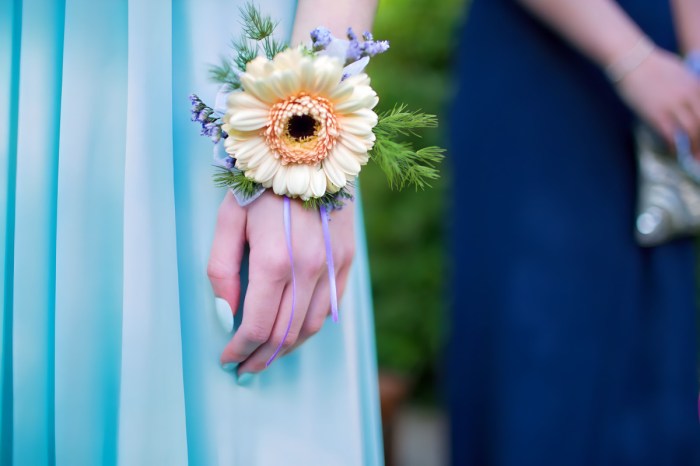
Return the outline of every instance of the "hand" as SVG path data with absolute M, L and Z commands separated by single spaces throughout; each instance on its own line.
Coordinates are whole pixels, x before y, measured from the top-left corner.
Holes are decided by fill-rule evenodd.
M 248 287 L 244 302 L 242 323 L 221 355 L 221 363 L 239 363 L 238 374 L 261 372 L 282 341 L 290 317 L 292 300 L 291 269 L 285 238 L 283 218 L 283 198 L 268 191 L 246 208 L 240 207 L 229 191 L 220 207 L 208 268 L 208 273 L 215 295 L 226 300 L 235 314 L 240 296 L 240 266 L 246 241 L 250 247 Z M 299 201 L 291 201 L 292 243 L 296 281 L 296 308 L 290 331 L 283 343 L 283 352 L 289 352 L 321 329 L 330 311 L 330 291 L 320 216 L 319 212 L 304 209 Z M 339 298 L 343 294 L 354 252 L 354 204 L 348 201 L 344 209 L 331 213 L 330 230 Z
M 700 80 L 686 68 L 678 57 L 662 50 L 656 49 L 638 68 L 631 72 L 618 83 L 618 91 L 621 96 L 634 111 L 657 131 L 670 145 L 674 147 L 675 132 L 681 130 L 689 136 L 695 154 L 700 155 Z

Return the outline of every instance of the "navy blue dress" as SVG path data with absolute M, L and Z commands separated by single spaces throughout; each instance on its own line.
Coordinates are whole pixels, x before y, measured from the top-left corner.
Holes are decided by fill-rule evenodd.
M 450 343 L 447 359 L 454 464 L 488 466 L 647 466 L 680 466 L 700 464 L 697 401 L 698 396 L 694 257 L 691 240 L 681 240 L 649 250 L 636 246 L 633 234 L 636 190 L 636 169 L 631 129 L 633 118 L 599 70 L 511 0 L 475 0 L 458 51 L 460 88 L 453 111 L 451 161 L 454 175 L 452 244 L 455 258 Z M 658 45 L 673 51 L 676 46 L 668 0 L 628 0 L 619 2 Z

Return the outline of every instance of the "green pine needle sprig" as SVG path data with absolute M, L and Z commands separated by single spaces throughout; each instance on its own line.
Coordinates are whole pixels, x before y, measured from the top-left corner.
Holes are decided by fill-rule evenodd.
M 212 81 L 222 84 L 228 85 L 231 90 L 239 89 L 241 85 L 238 73 L 234 68 L 235 66 L 228 58 L 222 58 L 220 65 L 215 65 L 210 68 L 210 77 Z
M 436 116 L 416 111 L 407 111 L 405 105 L 399 105 L 389 111 L 379 115 L 379 120 L 373 131 L 376 137 L 374 146 L 370 153 L 370 157 L 384 172 L 391 188 L 400 190 L 411 185 L 418 189 L 424 189 L 431 186 L 431 182 L 439 178 L 439 171 L 437 167 L 444 157 L 445 149 L 434 146 L 417 149 L 409 142 L 395 140 L 396 136 L 419 136 L 419 130 L 437 127 L 438 122 Z
M 271 60 L 279 53 L 287 49 L 288 45 L 285 43 L 275 40 L 271 35 L 262 41 L 263 50 L 267 58 Z
M 213 179 L 216 186 L 219 187 L 232 189 L 240 193 L 246 198 L 251 196 L 258 192 L 260 184 L 251 179 L 247 178 L 241 171 L 230 171 L 222 167 L 218 167 L 219 169 L 214 175 Z
M 241 23 L 243 30 L 241 37 L 233 41 L 231 45 L 233 52 L 230 57 L 222 57 L 220 64 L 211 67 L 210 76 L 214 82 L 228 85 L 233 90 L 240 88 L 239 72 L 245 72 L 247 64 L 258 56 L 261 50 L 270 61 L 274 56 L 288 48 L 288 44 L 276 40 L 273 35 L 278 23 L 274 22 L 269 15 L 263 15 L 258 7 L 253 3 L 248 3 L 240 9 Z
M 258 7 L 253 2 L 249 2 L 239 9 L 241 18 L 241 23 L 245 36 L 252 40 L 261 41 L 271 36 L 279 23 L 274 22 L 269 15 L 263 15 Z
M 242 36 L 238 39 L 233 41 L 231 45 L 235 53 L 234 63 L 242 73 L 246 70 L 247 63 L 251 61 L 257 57 L 258 53 L 256 44 L 251 42 L 250 38 L 246 36 Z
M 313 198 L 303 201 L 303 208 L 310 210 L 319 210 L 320 206 L 324 206 L 329 210 L 339 209 L 345 204 L 345 200 L 353 200 L 353 195 L 348 191 L 349 186 L 347 186 L 335 193 L 327 193 L 323 196 L 319 198 Z

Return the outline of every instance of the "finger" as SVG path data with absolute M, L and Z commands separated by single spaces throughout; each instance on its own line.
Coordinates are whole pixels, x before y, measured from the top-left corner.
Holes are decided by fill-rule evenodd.
M 700 141 L 700 121 L 688 107 L 685 106 L 678 109 L 675 114 L 676 120 L 680 130 L 684 132 L 684 134 L 688 136 L 692 148 L 697 148 Z
M 697 86 L 698 90 L 697 95 L 691 101 L 688 105 L 689 110 L 693 115 L 695 120 L 699 125 L 695 130 L 698 139 L 700 142 L 700 85 Z M 694 154 L 699 155 L 700 153 L 700 143 L 693 145 Z
M 284 354 L 290 353 L 301 345 L 312 336 L 319 332 L 325 324 L 331 312 L 330 297 L 330 287 L 327 275 L 324 275 L 316 287 L 309 305 L 309 310 L 300 331 L 296 343 L 289 348 Z M 349 275 L 350 267 L 349 264 L 341 269 L 337 277 L 337 281 L 338 301 L 343 296 Z
M 267 342 L 259 347 L 252 355 L 241 364 L 238 371 L 239 375 L 248 372 L 255 373 L 263 371 L 273 360 L 296 343 L 301 328 L 305 320 L 317 276 L 315 279 L 307 279 L 301 284 L 297 279 L 297 288 L 295 293 L 291 282 L 285 289 L 271 335 Z
M 233 314 L 237 310 L 240 294 L 240 266 L 244 251 L 246 220 L 245 210 L 239 206 L 233 195 L 228 191 L 219 209 L 207 270 L 214 294 L 228 303 Z
M 254 280 L 250 279 L 245 299 L 243 317 L 240 327 L 223 351 L 221 358 L 222 365 L 230 362 L 239 363 L 245 360 L 258 348 L 269 340 L 280 304 L 282 293 L 285 286 L 285 282 L 267 279 Z
M 675 119 L 669 114 L 666 114 L 658 118 L 650 121 L 653 127 L 664 140 L 670 148 L 675 148 L 675 135 L 679 125 L 677 124 Z

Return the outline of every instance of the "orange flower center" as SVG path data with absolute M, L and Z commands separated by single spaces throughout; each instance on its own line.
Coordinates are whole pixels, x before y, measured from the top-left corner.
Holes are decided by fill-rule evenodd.
M 314 165 L 324 160 L 335 145 L 339 133 L 337 120 L 334 114 L 332 104 L 326 99 L 322 97 L 313 97 L 305 93 L 300 93 L 272 106 L 270 110 L 270 123 L 264 131 L 267 144 L 280 160 L 282 165 L 293 164 L 305 164 Z

